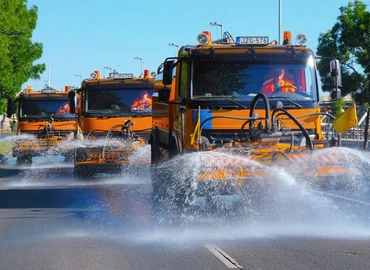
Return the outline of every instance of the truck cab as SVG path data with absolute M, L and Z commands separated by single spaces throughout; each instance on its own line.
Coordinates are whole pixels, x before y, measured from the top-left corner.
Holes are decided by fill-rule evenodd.
M 204 151 L 212 151 L 222 148 L 234 149 L 236 155 L 269 165 L 279 162 L 286 163 L 298 156 L 309 155 L 313 150 L 336 145 L 335 138 L 325 138 L 322 128 L 323 118 L 331 120 L 335 117 L 320 110 L 319 82 L 316 64 L 317 59 L 311 49 L 302 44 L 292 45 L 291 32 L 285 32 L 283 45 L 274 41 L 270 42 L 267 36 L 240 36 L 235 39 L 226 31 L 222 40 L 212 41 L 210 31 L 204 31 L 197 36 L 199 44 L 182 46 L 179 50 L 177 57 L 169 57 L 159 66 L 153 101 L 153 129 L 151 135 L 151 143 L 153 172 L 152 177 L 154 196 L 162 199 L 167 195 L 164 186 L 179 184 L 170 182 L 177 176 L 168 177 L 155 168 L 167 160 L 181 154 Z M 232 174 L 234 165 L 220 169 L 210 166 L 190 180 L 198 184 L 181 183 L 187 190 L 178 188 L 174 195 L 181 204 L 188 200 L 184 194 L 194 194 L 189 192 L 190 186 L 197 186 L 198 191 L 217 182 L 222 182 L 226 185 L 250 178 L 262 177 L 265 173 L 242 165 L 236 177 L 224 177 Z M 283 73 L 284 82 L 275 79 Z M 338 75 L 333 75 L 334 80 L 339 84 Z
M 94 71 L 89 79 L 84 80 L 79 91 L 78 115 L 79 131 L 78 138 L 84 142 L 76 148 L 75 163 L 75 173 L 82 176 L 88 176 L 98 173 L 111 173 L 120 172 L 128 165 L 130 156 L 135 152 L 137 148 L 146 145 L 150 135 L 152 118 L 152 98 L 154 87 L 154 79 L 146 69 L 142 77 L 135 77 L 130 73 L 119 73 L 115 71 L 109 74 L 108 78 L 100 78 L 100 71 Z M 150 163 L 149 157 L 147 160 L 140 160 L 143 164 Z
M 39 91 L 34 91 L 31 86 L 19 94 L 16 100 L 18 125 L 16 132 L 19 138 L 12 150 L 12 155 L 17 158 L 17 164 L 32 163 L 32 157 L 46 155 L 63 155 L 67 161 L 72 161 L 74 152 L 73 146 L 68 142 L 73 140 L 77 131 L 77 118 L 75 114 L 76 102 L 76 95 L 75 91 L 66 86 L 64 91 L 58 91 L 47 87 Z M 8 102 L 11 106 L 14 107 L 14 102 Z

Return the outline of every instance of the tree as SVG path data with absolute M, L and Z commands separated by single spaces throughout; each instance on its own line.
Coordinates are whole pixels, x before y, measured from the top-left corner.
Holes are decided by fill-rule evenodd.
M 39 79 L 42 72 L 45 71 L 45 64 L 33 64 L 35 60 L 39 59 L 42 55 L 42 44 L 37 42 L 33 43 L 31 40 L 33 31 L 36 27 L 37 17 L 37 6 L 32 6 L 29 10 L 27 6 L 27 0 L 3 0 L 0 4 L 0 49 L 2 53 L 0 55 L 0 100 L 3 104 L 0 104 L 0 113 L 4 113 L 5 99 L 10 98 L 14 98 L 21 89 L 23 83 L 30 79 Z
M 364 93 L 369 79 L 370 69 L 370 56 L 369 52 L 370 40 L 370 14 L 366 9 L 367 5 L 358 0 L 353 2 L 349 2 L 347 7 L 340 7 L 341 14 L 332 29 L 320 34 L 319 43 L 317 50 L 317 55 L 334 57 L 340 60 L 343 76 L 343 95 L 350 94 L 359 94 Z M 319 65 L 319 71 L 323 85 L 323 91 L 331 91 L 330 77 L 327 73 L 329 69 L 329 65 L 328 61 L 322 61 Z
M 317 50 L 317 55 L 334 57 L 340 60 L 341 64 L 343 80 L 343 84 L 342 95 L 351 94 L 355 101 L 365 107 L 368 112 L 368 117 L 366 123 L 368 128 L 369 121 L 370 99 L 370 20 L 370 13 L 367 9 L 367 5 L 359 0 L 353 2 L 349 2 L 347 6 L 340 8 L 340 15 L 337 22 L 332 29 L 320 34 L 319 43 Z M 323 91 L 331 91 L 330 76 L 326 76 L 329 69 L 329 62 L 322 61 L 318 66 L 323 86 Z M 365 141 L 364 148 L 367 148 L 367 127 L 365 130 Z

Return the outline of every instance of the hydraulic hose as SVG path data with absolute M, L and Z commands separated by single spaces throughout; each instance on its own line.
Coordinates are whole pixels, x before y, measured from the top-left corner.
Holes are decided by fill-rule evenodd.
M 254 98 L 251 105 L 250 112 L 250 117 L 253 117 L 256 106 L 259 99 L 261 99 L 263 100 L 265 104 L 265 108 L 266 120 L 267 121 L 266 126 L 266 131 L 269 131 L 270 127 L 270 116 L 270 105 L 267 96 L 262 93 L 258 93 Z M 254 121 L 253 120 L 249 122 L 250 124 L 249 128 L 251 128 L 253 125 Z
M 276 108 L 272 113 L 272 119 L 274 119 L 276 113 L 282 111 L 297 125 L 306 139 L 306 145 L 312 152 L 313 148 L 313 144 L 311 139 L 307 131 L 297 119 L 298 118 L 296 118 L 286 110 L 282 108 Z

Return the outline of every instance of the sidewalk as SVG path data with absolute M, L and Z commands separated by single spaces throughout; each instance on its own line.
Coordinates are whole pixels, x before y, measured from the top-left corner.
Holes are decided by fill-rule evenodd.
M 6 137 L 8 136 L 15 135 L 15 133 L 8 129 L 1 129 L 0 132 L 0 138 Z
M 351 148 L 362 150 L 363 150 L 363 148 L 364 140 L 359 140 L 345 139 L 341 139 L 341 146 Z M 368 151 L 370 147 L 370 143 L 369 146 Z
M 16 134 L 13 132 L 9 129 L 0 129 L 0 134 Z

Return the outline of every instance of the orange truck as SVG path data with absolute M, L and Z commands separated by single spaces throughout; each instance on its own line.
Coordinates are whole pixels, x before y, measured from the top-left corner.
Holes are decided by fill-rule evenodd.
M 316 150 L 337 145 L 337 139 L 326 137 L 330 132 L 323 133 L 322 126 L 324 120 L 331 131 L 331 122 L 334 118 L 330 113 L 320 111 L 319 82 L 316 65 L 317 59 L 312 50 L 304 45 L 305 36 L 298 36 L 301 44 L 293 45 L 290 32 L 284 32 L 284 43 L 279 45 L 275 40 L 270 42 L 268 36 L 242 36 L 234 38 L 230 33 L 226 32 L 221 40 L 213 41 L 208 30 L 197 35 L 199 44 L 182 46 L 179 50 L 177 57 L 169 57 L 159 66 L 153 99 L 153 125 L 151 134 L 152 180 L 154 198 L 158 201 L 173 199 L 180 207 L 189 203 L 199 194 L 228 193 L 235 189 L 247 187 L 251 179 L 270 177 L 266 166 L 282 163 L 286 168 L 290 164 L 309 161 L 314 155 L 323 153 Z M 316 167 L 304 166 L 296 167 L 291 172 L 297 176 L 306 176 L 318 180 L 324 177 L 338 176 L 348 170 L 339 166 L 333 157 L 322 162 Z M 178 156 L 194 153 L 210 153 L 195 173 L 193 169 L 179 172 L 186 162 L 184 155 L 177 167 L 168 161 Z M 334 87 L 337 91 L 341 83 L 341 79 L 338 60 L 333 59 L 331 63 Z M 274 89 L 270 92 L 263 90 L 274 81 L 276 70 L 283 70 L 285 83 L 269 87 Z M 234 159 L 217 154 L 219 150 L 228 151 Z M 167 169 L 166 164 L 172 164 L 172 168 Z
M 17 111 L 17 116 L 18 124 L 16 133 L 20 136 L 12 149 L 12 154 L 16 159 L 18 164 L 32 163 L 32 157 L 46 155 L 61 155 L 65 157 L 66 161 L 73 161 L 74 150 L 70 141 L 74 140 L 77 130 L 77 118 L 75 114 L 76 102 L 76 95 L 75 91 L 66 86 L 64 91 L 58 91 L 47 87 L 39 91 L 34 91 L 30 85 L 28 88 L 19 94 L 15 102 L 8 100 L 8 117 L 12 117 L 12 112 Z
M 138 148 L 146 145 L 150 135 L 152 120 L 152 96 L 154 89 L 154 78 L 149 74 L 149 70 L 144 70 L 144 74 L 139 77 L 135 77 L 130 73 L 119 73 L 115 70 L 106 78 L 100 78 L 100 71 L 94 71 L 89 79 L 84 80 L 79 91 L 78 113 L 79 132 L 78 137 L 81 141 L 75 152 L 75 173 L 80 176 L 91 176 L 96 173 L 111 173 L 120 172 L 129 164 L 130 158 Z M 140 160 L 132 165 L 150 164 L 150 157 L 145 160 Z

